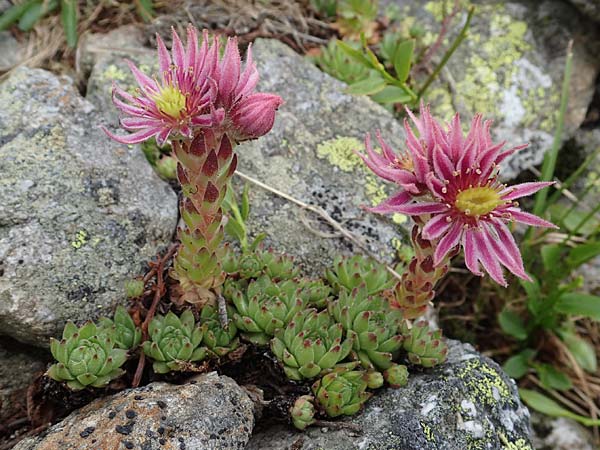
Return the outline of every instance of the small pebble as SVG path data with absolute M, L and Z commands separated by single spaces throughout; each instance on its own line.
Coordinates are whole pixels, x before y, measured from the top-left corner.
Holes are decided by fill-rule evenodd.
M 134 444 L 133 443 L 128 441 L 124 441 L 123 443 L 126 449 L 130 449 L 130 450 L 134 448 Z
M 130 424 L 128 425 L 118 425 L 115 427 L 115 431 L 118 433 L 125 435 L 129 435 L 130 434 L 132 430 L 132 426 Z
M 114 419 L 116 416 L 116 412 L 112 411 L 108 414 L 109 419 Z
M 127 410 L 125 414 L 128 419 L 132 419 L 136 417 L 136 412 L 132 410 Z
M 163 435 L 165 431 L 164 427 L 159 427 L 157 430 L 157 432 L 161 435 Z
M 161 400 L 159 400 L 158 399 L 157 404 L 161 409 L 165 409 L 167 406 L 165 402 Z
M 160 438 L 162 439 L 159 439 L 159 443 L 160 445 L 164 445 L 166 444 L 166 440 L 164 438 Z
M 143 398 L 143 396 L 139 395 L 135 395 L 134 398 L 136 400 L 142 400 Z

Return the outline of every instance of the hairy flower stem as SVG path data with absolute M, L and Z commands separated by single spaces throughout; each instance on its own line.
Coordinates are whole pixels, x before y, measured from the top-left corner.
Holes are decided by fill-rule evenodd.
M 224 236 L 222 204 L 225 196 L 228 181 L 236 170 L 237 158 L 233 151 L 233 146 L 227 135 L 206 131 L 191 140 L 181 140 L 173 142 L 173 150 L 178 161 L 177 176 L 182 187 L 183 197 L 180 203 L 180 212 L 185 226 L 178 229 L 178 239 L 181 243 L 174 261 L 170 276 L 179 281 L 175 294 L 178 303 L 188 302 L 200 307 L 207 303 L 214 303 L 220 292 L 220 288 L 226 277 L 220 265 L 224 254 L 224 248 L 221 244 Z
M 402 275 L 401 281 L 396 284 L 391 301 L 392 307 L 402 310 L 406 319 L 414 319 L 424 314 L 430 301 L 435 297 L 435 285 L 448 272 L 450 259 L 457 252 L 451 252 L 438 266 L 434 268 L 433 257 L 436 243 L 422 238 L 422 226 L 416 225 L 412 228 L 411 239 L 415 253 L 407 269 Z

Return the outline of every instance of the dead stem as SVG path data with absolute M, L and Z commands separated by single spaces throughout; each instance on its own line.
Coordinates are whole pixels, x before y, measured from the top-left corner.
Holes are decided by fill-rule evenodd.
M 154 291 L 154 297 L 151 305 L 142 324 L 142 329 L 143 341 L 148 340 L 148 327 L 156 312 L 158 305 L 166 290 L 164 280 L 164 271 L 165 267 L 178 249 L 179 245 L 180 244 L 176 243 L 171 245 L 163 257 L 156 262 L 150 262 L 151 268 L 150 272 L 154 271 L 156 275 L 157 279 L 156 285 L 153 287 Z M 141 381 L 145 364 L 145 355 L 143 351 L 140 351 L 140 356 L 135 374 L 132 383 L 132 387 L 138 387 Z
M 314 423 L 315 426 L 325 427 L 337 430 L 345 429 L 353 431 L 357 433 L 362 433 L 362 428 L 355 424 L 348 422 L 339 422 L 323 420 L 316 420 Z

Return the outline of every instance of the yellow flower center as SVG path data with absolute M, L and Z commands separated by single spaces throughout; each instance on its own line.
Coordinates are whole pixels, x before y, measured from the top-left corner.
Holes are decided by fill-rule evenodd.
M 177 88 L 173 86 L 167 86 L 160 89 L 160 92 L 154 97 L 154 101 L 158 109 L 163 113 L 173 118 L 178 119 L 182 116 L 182 112 L 185 111 L 186 105 L 186 96 Z
M 475 187 L 464 190 L 457 195 L 455 202 L 455 206 L 465 214 L 471 216 L 481 216 L 487 214 L 503 203 L 502 199 L 497 191 L 490 187 Z

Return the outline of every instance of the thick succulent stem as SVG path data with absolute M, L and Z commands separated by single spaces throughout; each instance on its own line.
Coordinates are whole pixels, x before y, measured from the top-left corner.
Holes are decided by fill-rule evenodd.
M 177 141 L 173 143 L 174 153 L 178 161 L 177 176 L 182 187 L 183 197 L 180 203 L 180 212 L 185 226 L 178 229 L 178 238 L 181 244 L 175 258 L 171 276 L 179 281 L 178 294 L 180 303 L 187 302 L 201 306 L 215 301 L 225 277 L 221 264 L 225 251 L 222 242 L 224 237 L 222 204 L 225 196 L 228 181 L 236 170 L 237 158 L 233 152 L 232 143 L 226 135 L 221 135 L 206 131 L 190 141 Z
M 403 274 L 401 280 L 396 284 L 391 301 L 392 307 L 402 310 L 406 319 L 414 319 L 424 314 L 429 303 L 435 296 L 435 287 L 438 282 L 448 271 L 451 254 L 447 257 L 436 268 L 433 257 L 436 244 L 423 238 L 421 234 L 421 228 L 417 224 L 412 228 L 411 239 L 415 253 L 407 269 Z

